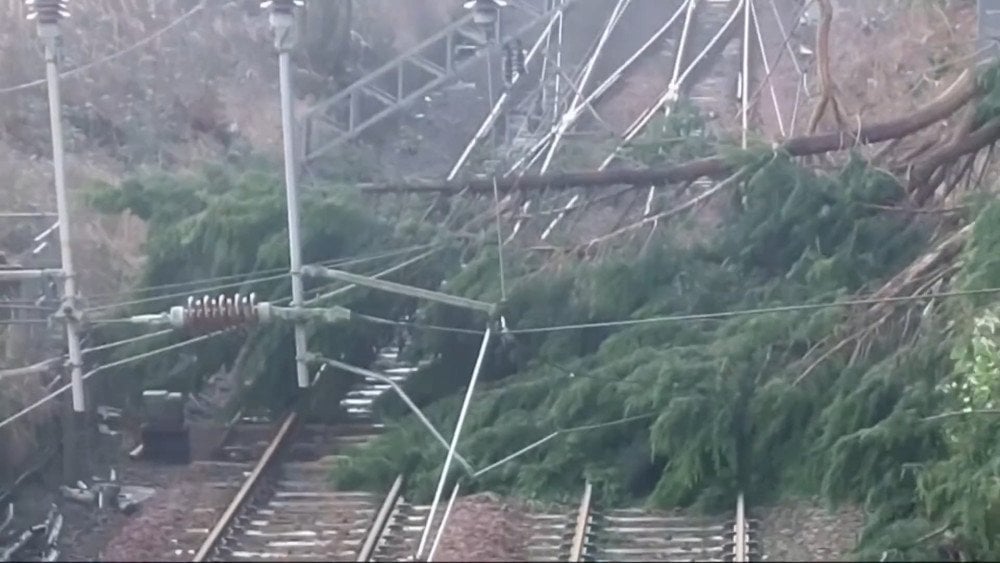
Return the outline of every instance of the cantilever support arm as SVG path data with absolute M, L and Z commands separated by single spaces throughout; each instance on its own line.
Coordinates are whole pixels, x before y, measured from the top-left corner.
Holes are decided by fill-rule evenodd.
M 21 281 L 32 280 L 47 277 L 64 277 L 64 271 L 60 269 L 32 269 L 6 268 L 0 270 L 0 281 Z
M 383 291 L 448 304 L 458 307 L 481 311 L 493 316 L 497 305 L 480 301 L 415 287 L 393 282 L 314 265 L 302 267 L 302 274 L 309 277 L 318 277 L 342 281 Z

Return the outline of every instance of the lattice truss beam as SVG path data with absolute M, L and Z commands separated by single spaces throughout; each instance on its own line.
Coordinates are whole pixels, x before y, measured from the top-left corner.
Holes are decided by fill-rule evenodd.
M 306 164 L 324 156 L 333 148 L 352 140 L 421 99 L 427 94 L 456 80 L 465 72 L 482 62 L 482 58 L 496 56 L 502 45 L 525 37 L 552 17 L 552 12 L 539 9 L 537 0 L 511 0 L 493 34 L 498 40 L 487 36 L 480 24 L 475 23 L 473 13 L 468 13 L 418 44 L 327 99 L 320 101 L 305 111 L 300 120 L 302 150 L 300 155 Z M 566 0 L 571 3 L 579 0 Z

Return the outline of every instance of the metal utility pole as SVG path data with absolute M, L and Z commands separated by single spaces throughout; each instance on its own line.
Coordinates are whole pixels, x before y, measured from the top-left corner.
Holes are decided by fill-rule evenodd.
M 750 65 L 750 34 L 751 6 L 752 0 L 745 0 L 743 8 L 744 21 L 741 83 L 740 87 L 741 91 L 741 126 L 742 124 L 741 147 L 747 149 L 748 140 L 747 138 L 748 130 L 749 94 L 750 77 L 749 79 Z
M 294 128 L 295 124 L 292 107 L 293 96 L 292 91 L 290 54 L 295 45 L 296 39 L 294 8 L 304 6 L 304 0 L 267 0 L 260 6 L 270 9 L 270 25 L 275 34 L 274 43 L 279 55 L 279 73 L 283 135 L 284 161 L 289 241 L 290 272 L 292 287 L 292 308 L 298 308 L 303 305 L 304 297 L 300 233 L 299 205 L 296 178 L 295 140 Z M 306 364 L 307 350 L 307 339 L 303 322 L 296 322 L 294 329 L 296 373 L 299 388 L 309 388 L 310 379 Z
M 51 133 L 53 150 L 54 177 L 60 246 L 61 274 L 63 281 L 63 300 L 59 314 L 65 322 L 67 339 L 68 366 L 73 414 L 68 413 L 63 419 L 63 442 L 62 447 L 64 479 L 70 483 L 88 468 L 89 455 L 85 392 L 82 371 L 82 356 L 79 331 L 79 316 L 71 242 L 71 225 L 65 177 L 63 140 L 58 65 L 60 38 L 59 20 L 69 17 L 66 0 L 26 0 L 29 20 L 36 20 L 38 34 L 44 45 Z
M 79 318 L 76 303 L 77 296 L 71 244 L 71 226 L 65 178 L 64 157 L 58 65 L 58 53 L 60 33 L 58 24 L 60 20 L 69 16 L 66 0 L 27 0 L 28 20 L 37 20 L 38 33 L 44 44 L 53 152 L 54 174 L 61 258 L 61 273 L 64 283 L 64 293 L 61 314 L 65 317 L 73 409 L 77 413 L 85 413 L 85 395 L 82 376 L 82 358 L 79 334 Z

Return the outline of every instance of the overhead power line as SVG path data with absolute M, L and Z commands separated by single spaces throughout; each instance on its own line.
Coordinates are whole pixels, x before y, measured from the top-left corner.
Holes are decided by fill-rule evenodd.
M 96 367 L 82 376 L 83 381 L 100 372 L 116 367 L 148 358 L 162 353 L 207 340 L 219 335 L 230 332 L 239 327 L 231 327 L 189 339 L 173 344 L 128 357 Z M 6 419 L 0 421 L 0 430 L 56 398 L 70 388 L 72 384 L 66 384 L 22 409 Z M 58 364 L 64 358 L 53 358 L 27 367 L 0 371 L 0 378 L 16 375 L 29 375 L 43 372 Z M 430 255 L 433 251 L 429 251 L 391 267 L 383 270 L 372 276 L 379 277 L 390 274 L 405 266 L 413 263 L 418 259 L 422 259 Z M 134 337 L 106 345 L 95 347 L 84 352 L 107 348 L 147 338 L 151 338 L 166 333 L 166 331 L 161 331 L 138 337 Z M 325 299 L 349 291 L 355 285 L 346 285 L 338 290 L 321 296 Z M 116 319 L 117 322 L 128 322 L 124 319 Z
M 894 297 L 874 297 L 823 303 L 810 303 L 695 314 L 657 316 L 653 317 L 537 327 L 517 329 L 510 329 L 508 333 L 519 334 L 541 333 L 594 328 L 606 328 L 659 323 L 727 319 L 735 317 L 797 312 L 844 307 L 912 302 L 933 299 L 995 294 L 1000 293 L 1000 287 L 972 290 L 963 290 Z
M 146 37 L 127 47 L 99 59 L 75 68 L 59 73 L 59 79 L 75 76 L 95 67 L 119 58 L 136 50 L 154 41 L 163 35 L 177 27 L 205 8 L 208 0 L 202 0 L 199 4 L 167 25 Z M 46 78 L 36 80 L 0 89 L 0 95 L 25 90 L 46 84 Z
M 195 293 L 199 294 L 252 284 L 278 280 L 288 276 L 287 268 L 282 268 L 263 271 L 258 273 L 273 272 L 283 272 L 259 277 L 254 277 L 206 287 L 195 287 L 179 292 L 140 298 L 125 301 L 111 302 L 86 308 L 84 312 L 93 312 L 160 301 L 166 299 L 183 298 Z M 433 245 L 421 245 L 364 257 L 344 259 L 334 259 L 319 263 L 324 264 L 343 266 L 355 265 L 425 249 Z M 181 282 L 177 284 L 167 284 L 179 287 L 196 283 L 204 283 L 211 280 L 211 278 L 197 282 Z M 215 279 L 221 280 L 247 276 L 253 274 L 237 274 L 229 276 L 221 276 Z

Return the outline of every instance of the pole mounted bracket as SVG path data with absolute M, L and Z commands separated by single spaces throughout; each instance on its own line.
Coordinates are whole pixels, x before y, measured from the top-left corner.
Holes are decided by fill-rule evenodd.
M 270 10 L 269 22 L 274 33 L 275 48 L 280 52 L 287 52 L 292 50 L 297 42 L 297 35 L 295 15 L 295 9 L 305 6 L 304 0 L 267 0 L 261 3 L 261 8 Z
M 75 306 L 73 302 L 64 301 L 62 305 L 52 314 L 52 318 L 65 322 L 71 322 L 79 324 L 83 323 L 84 319 L 83 312 Z

